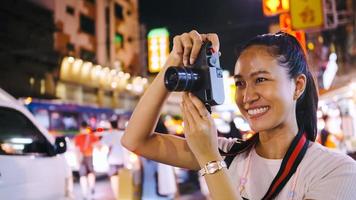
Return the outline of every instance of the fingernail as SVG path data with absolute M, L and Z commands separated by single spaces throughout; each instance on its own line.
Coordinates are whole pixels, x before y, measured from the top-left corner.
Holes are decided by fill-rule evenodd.
M 193 64 L 195 60 L 194 58 L 190 58 L 190 64 Z
M 188 62 L 187 59 L 183 59 L 183 63 L 185 67 L 186 66 L 188 65 L 187 62 Z

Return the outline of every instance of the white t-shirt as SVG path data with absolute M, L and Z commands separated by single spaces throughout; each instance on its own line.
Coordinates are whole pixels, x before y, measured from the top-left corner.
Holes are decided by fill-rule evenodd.
M 127 151 L 121 144 L 121 139 L 124 133 L 123 131 L 116 130 L 112 130 L 104 133 L 102 138 L 101 141 L 104 144 L 108 146 L 109 146 L 110 150 L 108 156 L 108 163 L 111 165 L 120 165 L 124 164 L 127 156 Z
M 296 173 L 292 176 L 276 198 L 282 200 L 292 199 L 299 200 L 304 199 L 329 200 L 356 200 L 356 163 L 351 157 L 328 149 L 317 143 L 310 142 L 310 144 L 306 154 L 299 166 Z M 251 154 L 250 167 L 249 172 L 246 177 L 247 181 L 245 185 L 245 192 L 242 196 L 250 200 L 260 200 L 264 196 L 277 173 L 281 165 L 282 159 L 267 159 L 259 156 L 253 147 Z M 247 158 L 250 151 L 247 151 L 236 156 L 232 162 L 228 170 L 233 183 L 236 183 L 236 189 L 239 190 L 240 180 L 243 176 L 245 171 Z M 235 139 L 219 138 L 218 143 L 220 149 L 226 152 L 232 147 L 236 140 Z M 292 186 L 295 178 L 295 188 L 292 192 Z

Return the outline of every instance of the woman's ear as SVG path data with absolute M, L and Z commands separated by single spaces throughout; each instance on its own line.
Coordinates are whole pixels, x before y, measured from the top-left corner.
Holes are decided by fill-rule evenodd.
M 299 74 L 295 79 L 295 86 L 296 84 L 294 95 L 294 100 L 297 100 L 303 93 L 305 89 L 307 83 L 307 79 L 305 75 L 303 74 Z

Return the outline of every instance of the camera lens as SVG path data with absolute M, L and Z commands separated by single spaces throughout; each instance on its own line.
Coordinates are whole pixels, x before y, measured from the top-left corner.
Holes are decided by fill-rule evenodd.
M 166 88 L 171 91 L 192 91 L 197 90 L 200 85 L 201 79 L 199 73 L 200 72 L 196 69 L 184 67 L 169 67 L 165 73 L 165 75 L 164 79 Z

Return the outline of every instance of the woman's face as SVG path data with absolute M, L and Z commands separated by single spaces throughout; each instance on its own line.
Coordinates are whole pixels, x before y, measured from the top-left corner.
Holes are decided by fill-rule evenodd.
M 295 103 L 293 99 L 295 88 L 294 80 L 289 78 L 287 68 L 280 66 L 277 60 L 277 58 L 268 53 L 269 49 L 265 46 L 261 45 L 253 45 L 244 50 L 237 61 L 235 68 L 235 83 L 237 87 L 236 96 L 236 102 L 242 114 L 248 122 L 253 131 L 257 132 L 269 130 L 281 125 L 288 120 L 294 120 L 295 116 Z

